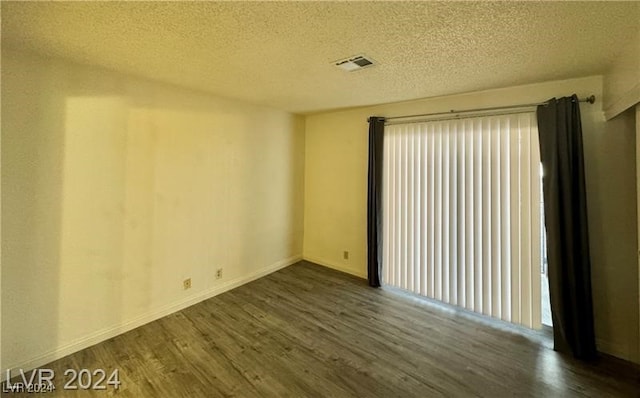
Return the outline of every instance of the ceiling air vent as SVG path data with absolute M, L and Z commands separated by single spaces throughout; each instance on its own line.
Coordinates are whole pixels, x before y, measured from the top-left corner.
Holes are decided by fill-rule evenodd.
M 363 55 L 356 56 L 341 60 L 335 62 L 335 65 L 340 68 L 347 71 L 353 71 L 358 70 L 369 67 L 374 65 L 374 61 L 370 58 Z

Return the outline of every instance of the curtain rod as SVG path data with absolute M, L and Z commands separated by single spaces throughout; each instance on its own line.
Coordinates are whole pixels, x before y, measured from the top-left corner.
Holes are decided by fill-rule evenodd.
M 397 116 L 384 118 L 385 121 L 397 119 L 401 119 L 419 117 L 436 116 L 456 114 L 462 113 L 477 112 L 510 109 L 535 107 L 541 105 L 547 105 L 548 101 L 543 102 L 535 103 L 513 105 L 509 106 L 504 106 L 481 108 L 458 110 L 451 110 L 447 112 L 441 112 L 421 114 L 408 115 L 402 116 Z M 586 102 L 590 104 L 594 103 L 596 99 L 595 95 L 591 95 L 588 97 L 583 99 L 579 99 L 579 102 Z

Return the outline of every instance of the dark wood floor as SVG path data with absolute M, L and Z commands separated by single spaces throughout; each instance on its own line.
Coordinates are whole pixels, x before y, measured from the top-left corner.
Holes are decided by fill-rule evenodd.
M 426 397 L 512 397 L 640 397 L 640 383 L 638 369 L 610 358 L 584 364 L 555 353 L 540 334 L 483 321 L 389 289 L 369 289 L 364 280 L 308 263 L 302 262 L 48 365 L 60 376 L 66 368 L 120 369 L 121 386 L 116 395 L 126 397 Z M 58 384 L 57 396 L 111 396 L 115 391 L 63 391 Z

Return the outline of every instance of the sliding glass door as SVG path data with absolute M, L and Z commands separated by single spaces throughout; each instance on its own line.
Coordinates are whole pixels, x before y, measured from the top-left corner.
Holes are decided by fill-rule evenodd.
M 383 177 L 383 282 L 421 295 L 530 328 L 539 328 L 541 324 L 541 274 L 540 160 L 536 118 L 534 112 L 386 125 L 385 129 Z

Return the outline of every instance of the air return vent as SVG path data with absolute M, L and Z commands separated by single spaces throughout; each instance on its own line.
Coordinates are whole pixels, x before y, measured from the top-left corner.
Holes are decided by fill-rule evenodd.
M 340 68 L 347 71 L 353 71 L 358 70 L 369 67 L 374 65 L 376 63 L 372 59 L 367 57 L 363 55 L 356 56 L 341 60 L 335 62 L 335 65 Z

